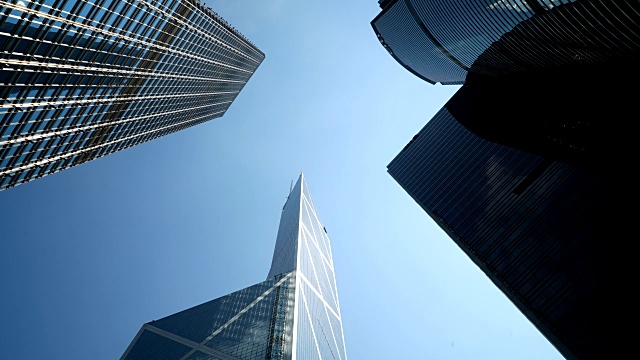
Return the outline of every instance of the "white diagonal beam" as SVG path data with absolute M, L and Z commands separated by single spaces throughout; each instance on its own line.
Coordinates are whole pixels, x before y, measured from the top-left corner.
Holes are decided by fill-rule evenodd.
M 242 359 L 232 356 L 231 356 L 217 350 L 212 349 L 208 347 L 175 334 L 161 329 L 156 327 L 149 324 L 146 324 L 142 327 L 150 331 L 184 345 L 193 348 L 188 354 L 195 352 L 196 350 L 204 353 L 210 355 L 214 356 L 223 360 L 240 360 Z
M 241 316 L 258 303 L 262 300 L 270 293 L 293 275 L 292 271 L 285 276 L 277 282 L 277 283 L 267 290 L 252 302 L 235 315 L 201 342 L 200 345 L 204 346 L 210 340 L 221 332 L 234 322 Z M 196 350 L 194 349 L 188 353 L 181 358 L 181 360 L 185 360 Z

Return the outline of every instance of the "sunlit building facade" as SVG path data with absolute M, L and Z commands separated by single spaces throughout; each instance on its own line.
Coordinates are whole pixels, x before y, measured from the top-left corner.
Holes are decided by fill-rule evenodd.
M 266 281 L 183 311 L 143 325 L 121 358 L 125 360 L 144 359 L 224 359 L 296 359 L 300 360 L 327 359 L 347 360 L 343 329 L 330 242 L 325 228 L 320 221 L 302 173 L 283 207 L 271 268 Z
M 69 0 L 0 0 L 0 191 L 222 116 L 264 59 L 264 54 L 253 44 L 212 10 L 196 0 L 109 1 Z

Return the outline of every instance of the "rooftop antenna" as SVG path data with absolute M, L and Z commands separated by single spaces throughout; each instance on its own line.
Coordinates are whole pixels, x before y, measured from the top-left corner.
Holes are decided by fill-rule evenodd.
M 293 181 L 292 179 L 290 186 L 290 191 L 288 197 L 287 195 L 287 200 L 286 200 L 284 205 L 283 206 L 282 210 L 283 212 L 285 208 L 289 198 L 292 191 L 292 187 Z

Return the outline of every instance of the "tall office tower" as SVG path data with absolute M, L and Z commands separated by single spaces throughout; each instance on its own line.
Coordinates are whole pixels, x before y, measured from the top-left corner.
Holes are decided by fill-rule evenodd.
M 108 0 L 0 0 L 0 190 L 5 189 L 222 116 L 264 59 L 263 53 L 217 14 L 197 0 L 112 1 Z
M 623 204 L 633 189 L 625 171 L 634 153 L 630 118 L 636 96 L 624 86 L 640 80 L 636 67 L 640 57 L 640 0 L 461 0 L 439 1 L 411 0 L 379 0 L 382 12 L 370 23 L 384 48 L 405 68 L 428 83 L 461 84 L 461 88 L 388 165 L 389 173 L 567 359 L 608 358 L 617 352 L 614 320 L 623 308 L 614 294 L 615 264 L 623 263 L 616 241 L 627 237 L 619 224 L 633 223 Z
M 381 13 L 372 20 L 371 24 L 380 42 L 396 60 L 409 71 L 429 83 L 460 84 L 479 78 L 538 72 L 566 67 L 606 64 L 625 67 L 628 72 L 634 72 L 640 55 L 640 2 L 636 0 L 459 0 L 438 1 L 418 0 L 380 0 Z M 590 77 L 595 81 L 617 80 L 610 77 L 600 78 Z
M 297 359 L 301 360 L 326 359 L 347 360 L 331 249 L 326 230 L 320 221 L 302 173 L 283 207 L 271 268 L 266 281 L 155 321 L 144 324 L 121 358 L 125 360 L 144 359 L 219 359 L 223 360 L 242 359 Z
M 621 263 L 621 239 L 628 238 L 626 224 L 632 224 L 632 211 L 624 210 L 634 187 L 621 168 L 605 172 L 598 166 L 585 166 L 551 158 L 540 152 L 525 151 L 488 140 L 467 129 L 462 123 L 473 120 L 465 108 L 458 109 L 457 93 L 401 151 L 388 165 L 388 172 L 491 280 L 567 359 L 613 358 L 619 350 L 615 323 L 625 308 L 616 290 L 616 279 L 622 274 L 613 267 Z M 617 154 L 627 160 L 622 163 L 630 163 L 631 154 Z M 511 120 L 517 121 L 520 114 L 514 113 Z M 460 122 L 459 116 L 468 117 Z M 481 119 L 487 114 L 477 114 Z

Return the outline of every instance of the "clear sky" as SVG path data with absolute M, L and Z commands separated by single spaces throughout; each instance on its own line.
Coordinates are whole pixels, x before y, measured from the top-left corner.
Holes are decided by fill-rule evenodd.
M 317 210 L 331 240 L 347 350 L 350 359 L 563 359 L 559 353 L 386 172 L 386 166 L 457 90 L 456 86 L 429 85 L 404 69 L 380 46 L 369 23 L 380 11 L 376 0 L 215 0 L 206 3 L 267 54 L 265 60 L 223 117 L 0 193 L 0 359 L 118 359 L 143 324 L 265 280 L 269 269 L 281 210 L 292 182 L 304 171 Z

